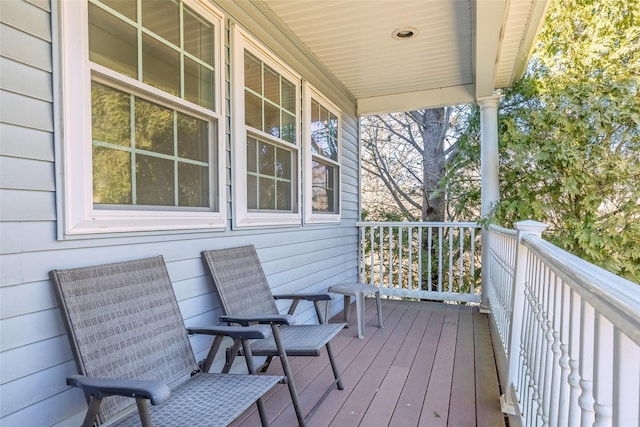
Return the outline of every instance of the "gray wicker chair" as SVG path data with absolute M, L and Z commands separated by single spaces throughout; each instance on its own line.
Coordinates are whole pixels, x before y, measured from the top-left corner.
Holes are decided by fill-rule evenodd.
M 260 398 L 284 377 L 277 376 L 216 374 L 202 373 L 195 360 L 163 258 L 159 257 L 75 269 L 55 270 L 50 272 L 79 373 L 67 378 L 67 385 L 82 387 L 89 404 L 83 427 L 115 420 L 114 426 L 179 426 L 226 426 L 256 401 L 264 426 L 267 421 Z M 248 340 L 270 336 L 271 329 L 263 324 L 250 329 L 226 326 L 190 329 L 190 333 L 207 333 L 216 337 L 209 355 L 212 359 L 224 335 L 232 337 L 237 346 L 245 349 L 248 371 L 255 373 Z
M 219 296 L 223 312 L 222 321 L 245 326 L 257 323 L 271 324 L 273 337 L 251 343 L 251 350 L 254 356 L 267 356 L 267 361 L 262 370 L 266 371 L 272 357 L 279 356 L 286 376 L 298 422 L 302 426 L 306 425 L 306 421 L 313 413 L 332 389 L 334 384 L 342 391 L 343 387 L 330 344 L 331 340 L 345 327 L 345 323 L 326 323 L 319 302 L 332 299 L 328 293 L 308 294 L 272 295 L 254 245 L 202 252 L 202 256 L 211 275 Z M 326 348 L 335 380 L 311 410 L 305 416 L 301 408 L 295 384 L 286 356 L 319 356 L 323 347 Z M 300 300 L 313 301 L 319 324 L 294 325 L 292 316 Z M 287 315 L 280 315 L 274 299 L 289 299 L 293 301 Z M 239 349 L 239 345 L 228 350 L 228 366 L 232 362 Z

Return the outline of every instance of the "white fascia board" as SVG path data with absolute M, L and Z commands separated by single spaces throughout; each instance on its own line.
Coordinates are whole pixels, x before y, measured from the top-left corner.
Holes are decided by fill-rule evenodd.
M 475 103 L 475 87 L 472 83 L 466 85 L 456 86 L 381 96 L 358 99 L 357 110 L 358 116 L 410 111 L 456 105 Z
M 531 10 L 520 48 L 518 57 L 514 66 L 513 80 L 516 80 L 523 76 L 526 70 L 527 65 L 534 48 L 536 39 L 544 23 L 547 10 L 551 2 L 548 0 L 533 0 Z
M 503 38 L 503 31 L 508 9 L 506 0 L 496 0 L 494 1 L 476 1 L 475 6 L 475 15 L 474 52 L 475 96 L 478 98 L 492 95 L 495 88 L 495 79 L 499 54 Z

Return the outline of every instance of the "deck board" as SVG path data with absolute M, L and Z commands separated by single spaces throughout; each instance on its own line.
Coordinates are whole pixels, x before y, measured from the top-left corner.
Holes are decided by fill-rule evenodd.
M 474 307 L 428 302 L 383 299 L 384 329 L 377 328 L 375 300 L 367 298 L 365 339 L 357 339 L 356 315 L 352 311 L 350 326 L 332 341 L 332 345 L 345 387 L 342 391 L 333 389 L 308 422 L 309 427 L 344 426 L 378 427 L 383 426 L 504 426 L 504 419 L 499 406 L 499 387 L 487 317 Z M 326 353 L 317 357 L 291 357 L 290 361 L 304 410 L 308 411 L 331 384 L 333 378 Z M 275 387 L 264 399 L 271 427 L 288 427 L 297 425 L 287 386 Z M 255 408 L 251 408 L 232 425 L 250 427 L 261 425 Z M 273 361 L 268 374 L 280 374 L 282 370 L 279 361 Z M 341 323 L 342 314 L 330 320 Z
M 475 378 L 474 338 L 473 327 L 473 314 L 471 309 L 461 309 L 459 317 L 457 340 L 453 368 L 453 373 L 448 423 L 454 426 L 476 426 L 476 420 L 475 395 L 468 390 L 475 390 Z
M 366 365 L 360 363 L 360 357 L 357 361 L 358 367 L 366 371 L 337 414 L 329 425 L 337 427 L 358 425 L 358 421 L 362 419 L 391 365 L 406 335 L 406 331 L 402 328 L 415 318 L 418 312 L 417 306 L 407 306 L 393 329 L 389 328 L 378 336 L 386 336 L 384 341 L 373 338 L 371 342 L 376 344 L 362 353 L 374 355 L 371 363 Z
M 475 352 L 476 366 L 492 366 L 494 370 L 486 369 L 476 369 L 476 409 L 478 420 L 478 426 L 484 425 L 489 426 L 504 426 L 505 422 L 501 412 L 499 399 L 500 395 L 498 378 L 495 366 L 495 358 L 491 342 L 489 325 L 487 316 L 479 313 L 475 311 L 474 316 Z
M 452 382 L 455 352 L 458 329 L 459 311 L 457 306 L 448 306 L 445 315 L 443 327 L 437 347 L 435 359 L 432 370 L 431 378 L 429 382 L 421 416 L 418 425 L 430 427 L 446 426 L 449 412 L 450 393 Z
M 431 315 L 426 326 L 424 335 L 417 349 L 417 355 L 411 368 L 411 370 L 389 425 L 396 427 L 414 426 L 418 424 L 422 410 L 425 396 L 431 375 L 437 347 L 434 343 L 439 342 L 442 330 L 446 308 L 445 304 L 428 304 L 431 310 Z

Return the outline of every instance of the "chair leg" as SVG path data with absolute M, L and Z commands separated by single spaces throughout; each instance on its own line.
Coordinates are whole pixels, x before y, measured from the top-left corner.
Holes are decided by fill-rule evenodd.
M 378 320 L 379 328 L 383 328 L 382 310 L 381 303 L 381 297 L 379 292 L 376 292 L 375 295 L 377 304 Z
M 150 419 L 149 409 L 147 404 L 147 400 L 143 398 L 136 398 L 136 402 L 141 423 L 142 427 L 152 427 L 151 418 Z
M 88 409 L 81 427 L 90 427 L 94 426 L 100 406 L 101 406 L 102 398 L 100 397 L 91 396 Z
M 336 383 L 336 385 L 339 390 L 343 390 L 345 388 L 344 387 L 341 380 L 340 373 L 337 367 L 337 366 L 331 347 L 330 343 L 326 343 L 326 348 L 332 369 Z
M 231 368 L 241 346 L 240 342 L 234 341 L 233 346 L 226 349 L 226 358 L 225 364 L 223 368 L 222 373 L 227 374 L 230 372 Z
M 364 336 L 365 311 L 364 296 L 364 292 L 356 292 L 356 310 L 357 318 L 358 338 L 363 340 Z
M 255 375 L 257 374 L 253 357 L 251 350 L 249 340 L 242 340 L 242 346 L 245 357 L 245 361 L 247 365 L 247 368 L 250 374 Z M 268 427 L 269 423 L 268 419 L 262 398 L 259 398 L 256 402 L 260 419 L 263 427 Z
M 297 390 L 294 381 L 293 376 L 283 344 L 280 335 L 278 325 L 272 324 L 273 335 L 278 351 L 283 370 L 287 379 L 287 383 L 298 422 L 300 427 L 306 427 L 306 420 L 301 408 Z
M 262 364 L 259 369 L 261 371 L 259 372 L 266 373 L 272 361 L 273 357 L 274 356 L 268 356 L 263 364 Z
M 322 324 L 326 323 L 327 315 L 325 314 L 324 315 L 320 306 L 320 302 L 319 301 L 315 301 L 313 302 L 314 306 L 314 310 L 315 309 L 318 320 L 319 323 Z M 327 312 L 327 306 L 328 304 L 329 303 L 325 304 L 325 313 Z
M 211 346 L 207 356 L 203 364 L 203 368 L 202 368 L 205 373 L 209 372 L 212 365 L 214 361 L 216 355 L 219 349 L 223 339 L 223 335 L 217 335 L 214 340 Z

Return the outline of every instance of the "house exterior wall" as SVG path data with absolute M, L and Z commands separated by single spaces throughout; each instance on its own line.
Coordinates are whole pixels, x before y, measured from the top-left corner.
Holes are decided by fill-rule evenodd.
M 300 291 L 324 291 L 335 282 L 357 279 L 357 230 L 355 226 L 359 211 L 358 154 L 358 123 L 355 113 L 355 101 L 308 58 L 302 47 L 294 43 L 251 2 L 223 2 L 217 5 L 225 14 L 226 29 L 225 33 L 226 103 L 230 103 L 229 21 L 233 21 L 249 32 L 338 106 L 342 111 L 341 223 L 275 228 L 233 230 L 229 219 L 226 231 L 192 231 L 120 234 L 116 236 L 66 240 L 58 239 L 59 210 L 56 204 L 56 147 L 62 140 L 56 120 L 59 96 L 55 88 L 59 80 L 56 29 L 58 18 L 55 5 L 45 0 L 0 0 L 0 104 L 0 385 L 0 424 L 6 427 L 34 425 L 79 425 L 86 404 L 80 391 L 65 386 L 65 376 L 75 373 L 75 367 L 48 276 L 50 270 L 118 261 L 162 254 L 165 258 L 186 325 L 218 323 L 219 305 L 200 258 L 200 251 L 249 244 L 256 246 L 274 293 Z M 234 136 L 227 124 L 226 157 L 227 212 L 230 219 L 233 212 L 231 194 L 231 146 Z M 210 339 L 198 337 L 191 340 L 198 359 L 205 358 Z M 301 305 L 297 314 L 299 322 L 311 321 L 314 315 L 312 305 Z M 340 310 L 341 300 L 332 303 L 332 314 Z

